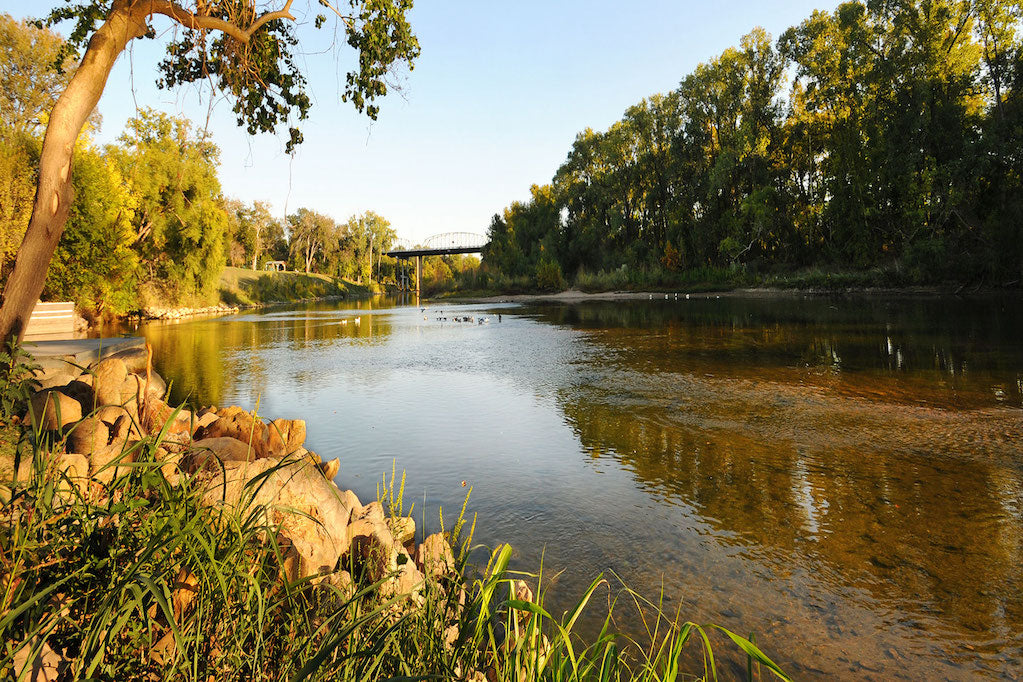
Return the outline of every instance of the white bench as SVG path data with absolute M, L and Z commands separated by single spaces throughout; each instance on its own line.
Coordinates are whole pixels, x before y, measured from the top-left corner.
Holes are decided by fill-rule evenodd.
M 26 327 L 25 335 L 26 339 L 45 337 L 50 338 L 58 336 L 70 339 L 74 333 L 74 302 L 37 302 Z

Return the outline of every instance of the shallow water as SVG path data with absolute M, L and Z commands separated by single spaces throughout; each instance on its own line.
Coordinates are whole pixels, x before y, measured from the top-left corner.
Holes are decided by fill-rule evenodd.
M 438 505 L 449 524 L 471 485 L 470 511 L 479 513 L 476 540 L 492 545 L 509 541 L 516 549 L 516 567 L 553 574 L 567 568 L 551 587 L 553 605 L 567 609 L 597 573 L 615 573 L 642 595 L 663 597 L 688 618 L 750 633 L 787 671 L 802 679 L 834 676 L 858 679 L 1020 677 L 1023 664 L 1023 302 L 1013 299 L 695 298 L 518 306 L 429 304 L 426 311 L 382 300 L 343 305 L 317 305 L 185 322 L 145 324 L 141 332 L 154 344 L 159 372 L 174 383 L 174 398 L 259 409 L 260 415 L 306 418 L 309 448 L 342 461 L 338 483 L 372 499 L 383 472 L 407 470 L 406 498 L 435 531 Z M 640 623 L 624 608 L 618 625 L 638 634 Z M 490 317 L 488 325 L 453 322 L 461 315 Z

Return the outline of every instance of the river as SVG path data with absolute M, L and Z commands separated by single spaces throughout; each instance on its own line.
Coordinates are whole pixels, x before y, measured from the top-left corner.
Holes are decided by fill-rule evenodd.
M 470 487 L 469 512 L 478 514 L 476 542 L 513 544 L 517 569 L 545 572 L 550 602 L 563 611 L 602 572 L 695 621 L 712 622 L 749 634 L 795 678 L 904 679 L 1020 678 L 1023 661 L 1023 303 L 1017 298 L 682 297 L 649 300 L 560 303 L 401 306 L 389 299 L 303 306 L 191 321 L 146 323 L 139 331 L 154 345 L 157 369 L 173 384 L 173 399 L 259 410 L 260 415 L 307 419 L 309 449 L 342 462 L 338 483 L 372 500 L 385 471 L 407 471 L 406 501 L 433 532 L 442 507 L 449 527 Z M 620 628 L 637 633 L 639 623 L 627 606 L 620 614 Z M 585 627 L 597 627 L 599 606 Z M 716 654 L 731 649 L 718 638 Z

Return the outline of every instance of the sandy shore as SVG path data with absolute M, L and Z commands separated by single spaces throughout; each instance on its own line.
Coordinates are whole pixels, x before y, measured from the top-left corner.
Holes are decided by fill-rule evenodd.
M 570 303 L 589 301 L 650 300 L 674 300 L 676 296 L 680 298 L 699 299 L 724 298 L 796 298 L 811 296 L 927 297 L 955 295 L 951 292 L 944 292 L 935 288 L 915 287 L 913 288 L 890 289 L 821 290 L 762 288 L 745 288 L 719 291 L 689 292 L 638 292 L 630 291 L 586 292 L 576 289 L 547 294 L 507 294 L 483 297 L 465 296 L 453 296 L 447 300 L 471 303 L 497 303 L 506 302 L 517 303 L 546 301 Z

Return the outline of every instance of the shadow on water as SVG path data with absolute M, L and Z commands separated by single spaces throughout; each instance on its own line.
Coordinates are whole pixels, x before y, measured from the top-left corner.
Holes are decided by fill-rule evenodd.
M 478 541 L 515 545 L 517 568 L 562 574 L 551 584 L 554 608 L 568 608 L 596 573 L 613 571 L 643 595 L 663 594 L 689 618 L 751 633 L 797 678 L 893 679 L 1011 677 L 1023 669 L 1023 395 L 1023 302 L 1004 299 L 882 299 L 781 297 L 602 302 L 569 305 L 388 307 L 387 301 L 356 308 L 322 305 L 143 328 L 178 396 L 192 395 L 201 403 L 236 404 L 274 416 L 301 416 L 308 419 L 310 447 L 343 460 L 339 482 L 367 498 L 393 460 L 410 474 L 407 490 L 423 491 L 418 514 L 427 519 L 461 505 L 464 479 L 473 486 L 472 511 L 479 512 Z M 641 625 L 626 608 L 618 626 L 637 634 Z M 454 315 L 473 316 L 477 324 L 453 324 Z

